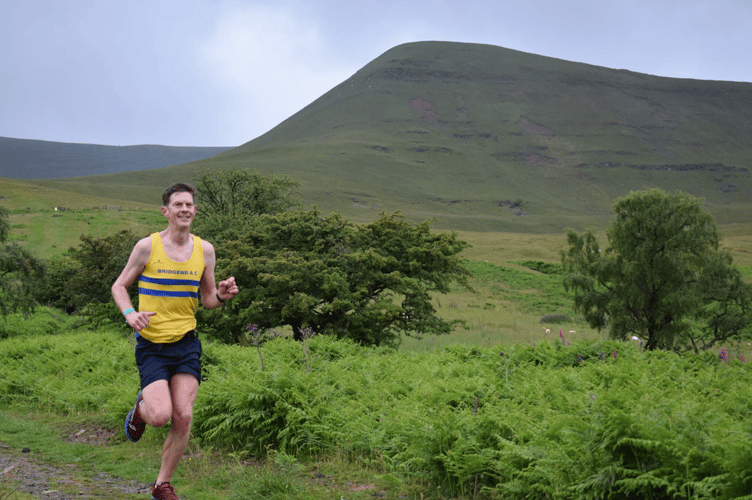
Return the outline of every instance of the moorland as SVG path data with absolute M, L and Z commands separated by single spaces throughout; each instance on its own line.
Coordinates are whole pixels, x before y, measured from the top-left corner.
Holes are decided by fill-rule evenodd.
M 193 179 L 206 169 L 246 169 L 298 179 L 301 202 L 361 223 L 398 210 L 414 223 L 430 219 L 436 231 L 455 231 L 472 245 L 464 254 L 475 293 L 459 289 L 435 299 L 441 314 L 469 325 L 444 338 L 406 339 L 398 351 L 365 350 L 319 337 L 302 347 L 286 338 L 270 341 L 262 352 L 207 342 L 209 378 L 203 385 L 191 451 L 178 477 L 191 498 L 221 498 L 228 483 L 244 498 L 598 498 L 739 498 L 752 495 L 749 471 L 750 370 L 741 357 L 751 355 L 747 345 L 727 346 L 725 361 L 716 352 L 680 357 L 671 353 L 641 351 L 636 343 L 610 341 L 574 315 L 559 276 L 538 271 L 534 262 L 557 264 L 567 228 L 594 228 L 601 237 L 611 219 L 614 200 L 634 190 L 656 187 L 700 196 L 720 228 L 723 244 L 747 279 L 752 279 L 751 155 L 752 83 L 671 79 L 559 60 L 486 45 L 428 42 L 396 46 L 266 134 L 210 158 L 175 166 L 75 177 L 0 180 L 0 203 L 11 211 L 11 238 L 45 259 L 63 254 L 84 233 L 99 237 L 127 227 L 143 235 L 164 226 L 158 210 L 160 192 L 169 182 Z M 30 441 L 45 460 L 82 464 L 81 481 L 104 469 L 120 477 L 149 481 L 163 435 L 156 431 L 138 448 L 125 441 L 119 428 L 137 377 L 123 326 L 94 329 L 77 327 L 77 319 L 44 309 L 30 322 L 13 316 L 0 354 L 1 440 L 17 446 Z M 108 446 L 61 444 L 55 437 L 73 435 L 72 428 L 108 431 Z M 569 317 L 560 324 L 541 323 L 552 312 Z

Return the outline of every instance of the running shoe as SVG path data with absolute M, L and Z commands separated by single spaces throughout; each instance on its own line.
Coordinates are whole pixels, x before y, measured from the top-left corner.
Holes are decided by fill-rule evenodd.
M 164 482 L 157 486 L 155 482 L 154 484 L 151 496 L 151 500 L 179 500 L 178 496 L 176 495 L 173 486 L 168 482 Z
M 124 426 L 126 437 L 133 442 L 137 442 L 142 436 L 146 427 L 146 423 L 140 415 L 140 404 L 143 399 L 142 393 L 140 390 L 133 407 L 126 417 L 125 420 Z

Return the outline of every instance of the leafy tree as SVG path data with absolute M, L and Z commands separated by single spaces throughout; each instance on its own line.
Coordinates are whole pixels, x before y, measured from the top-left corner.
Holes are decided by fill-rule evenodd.
M 363 345 L 395 345 L 400 333 L 420 337 L 425 334 L 448 334 L 456 322 L 440 319 L 431 302 L 431 292 L 447 293 L 453 281 L 467 287 L 468 273 L 457 255 L 468 245 L 453 234 L 432 234 L 428 223 L 413 225 L 397 214 L 381 216 L 377 221 L 360 227 L 344 220 L 338 215 L 324 216 L 315 209 L 261 216 L 254 228 L 239 238 L 225 243 L 218 252 L 223 273 L 235 276 L 242 292 L 230 303 L 234 313 L 212 318 L 220 330 L 235 332 L 235 340 L 241 340 L 245 325 L 254 324 L 261 330 L 290 325 L 297 339 L 301 339 L 304 329 L 353 340 Z
M 203 171 L 196 181 L 196 190 L 195 199 L 199 213 L 193 225 L 193 232 L 215 243 L 236 237 L 258 216 L 264 214 L 276 214 L 301 206 L 294 198 L 299 183 L 284 175 L 278 178 L 244 170 L 219 170 Z
M 732 258 L 726 253 L 718 253 L 708 264 L 699 284 L 699 289 L 702 299 L 702 306 L 697 312 L 696 316 L 702 326 L 699 332 L 689 331 L 685 340 L 685 344 L 694 351 L 709 349 L 718 343 L 730 340 L 738 341 L 750 337 L 748 327 L 752 322 L 752 286 L 744 282 L 743 278 L 738 269 L 732 267 Z
M 4 207 L 0 207 L 0 315 L 5 316 L 9 313 L 19 311 L 32 312 L 35 305 L 34 292 L 44 276 L 44 265 L 27 250 L 15 243 L 6 242 L 10 232 L 9 216 L 8 212 Z
M 567 232 L 569 249 L 561 253 L 565 270 L 564 287 L 574 292 L 574 309 L 582 312 L 591 327 L 601 329 L 608 326 L 612 337 L 623 340 L 634 334 L 646 340 L 646 349 L 669 348 L 678 350 L 708 348 L 720 341 L 749 335 L 750 286 L 743 282 L 738 271 L 731 266 L 731 257 L 719 250 L 719 237 L 713 218 L 702 209 L 700 199 L 681 192 L 669 194 L 657 189 L 633 193 L 617 200 L 614 206 L 616 217 L 607 229 L 608 247 L 602 252 L 591 230 L 581 235 L 571 230 Z

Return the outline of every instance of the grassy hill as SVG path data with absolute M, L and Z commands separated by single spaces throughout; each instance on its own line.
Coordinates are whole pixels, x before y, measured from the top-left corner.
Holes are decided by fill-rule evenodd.
M 437 217 L 434 227 L 470 231 L 553 233 L 566 228 L 606 227 L 614 199 L 631 191 L 655 186 L 670 191 L 679 189 L 703 198 L 719 224 L 749 223 L 750 215 L 752 140 L 752 83 L 672 79 L 576 63 L 485 45 L 422 41 L 393 48 L 263 136 L 211 158 L 168 168 L 121 174 L 35 181 L 36 186 L 156 205 L 163 186 L 175 180 L 190 180 L 202 169 L 251 169 L 274 174 L 284 173 L 301 181 L 302 200 L 327 212 L 336 211 L 355 221 L 372 220 L 379 212 L 400 210 L 413 221 Z
M 595 226 L 601 239 L 615 197 L 652 186 L 702 195 L 723 231 L 723 243 L 747 279 L 752 279 L 752 213 L 749 201 L 752 112 L 752 84 L 668 79 L 551 59 L 490 46 L 430 42 L 395 47 L 262 137 L 212 158 L 173 167 L 72 178 L 0 181 L 0 205 L 11 210 L 12 237 L 45 258 L 75 244 L 82 231 L 100 236 L 128 226 L 139 235 L 165 227 L 156 207 L 165 184 L 193 179 L 200 170 L 250 168 L 272 174 L 285 173 L 301 181 L 302 201 L 362 222 L 383 211 L 400 210 L 415 221 L 438 217 L 433 227 L 455 229 L 474 246 L 465 252 L 476 293 L 455 290 L 435 301 L 443 318 L 466 320 L 469 330 L 405 344 L 400 352 L 387 355 L 342 347 L 305 349 L 303 365 L 300 345 L 280 339 L 265 344 L 266 370 L 235 347 L 213 345 L 195 427 L 199 437 L 177 475 L 187 494 L 207 496 L 229 488 L 257 496 L 301 492 L 298 497 L 327 498 L 340 494 L 374 496 L 358 484 L 374 484 L 389 496 L 417 496 L 428 489 L 426 464 L 441 465 L 433 476 L 451 486 L 448 496 L 477 497 L 479 480 L 489 482 L 487 494 L 597 495 L 617 484 L 625 495 L 666 496 L 666 492 L 691 491 L 700 497 L 749 494 L 749 409 L 749 371 L 737 356 L 749 353 L 750 346 L 736 346 L 730 363 L 721 363 L 714 354 L 685 357 L 638 350 L 635 343 L 600 343 L 580 318 L 554 326 L 541 323 L 542 315 L 570 310 L 559 278 L 525 267 L 526 260 L 555 262 L 565 241 L 562 228 Z M 134 369 L 120 366 L 130 348 L 119 331 L 67 332 L 76 318 L 44 309 L 30 320 L 17 316 L 17 336 L 3 341 L 0 366 L 15 413 L 0 419 L 0 438 L 15 448 L 27 446 L 60 462 L 88 464 L 116 464 L 116 475 L 146 481 L 154 467 L 132 446 L 59 445 L 59 435 L 80 435 L 85 426 L 107 429 L 122 425 L 124 394 L 133 389 Z M 266 408 L 312 408 L 320 418 L 306 422 L 293 415 L 271 414 L 295 453 L 300 442 L 335 450 L 335 457 L 315 455 L 301 466 L 281 448 L 264 467 L 248 467 L 238 431 L 229 445 L 208 424 L 218 411 L 222 425 L 238 421 L 245 430 L 250 406 L 227 412 L 222 405 L 235 393 Z M 155 431 L 139 443 L 156 456 L 164 435 Z M 289 402 L 290 389 L 302 398 L 293 405 L 274 405 L 277 395 Z M 569 330 L 567 347 L 555 337 L 556 326 Z M 325 440 L 334 436 L 347 445 L 344 452 Z M 0 498 L 14 494 L 13 486 L 1 484 Z M 418 470 L 418 485 L 399 473 Z M 352 468 L 362 463 L 370 467 L 353 479 Z M 49 432 L 42 423 L 54 418 L 57 428 Z M 319 335 L 313 343 L 332 341 Z M 312 367 L 319 383 L 311 384 Z
M 113 146 L 89 144 L 79 144 L 0 137 L 0 177 L 19 179 L 38 179 L 78 177 L 136 171 L 167 167 L 208 158 L 230 149 L 229 147 L 176 147 L 156 145 Z

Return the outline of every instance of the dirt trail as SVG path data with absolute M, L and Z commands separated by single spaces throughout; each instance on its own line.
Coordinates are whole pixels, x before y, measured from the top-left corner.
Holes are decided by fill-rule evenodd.
M 121 498 L 142 498 L 150 493 L 149 485 L 134 481 L 109 476 L 103 473 L 97 473 L 92 477 L 82 481 L 73 478 L 84 477 L 75 465 L 52 466 L 36 459 L 29 453 L 19 450 L 13 449 L 4 443 L 0 442 L 0 482 L 6 485 L 13 484 L 17 491 L 30 494 L 39 499 L 60 500 L 106 498 L 108 491 L 116 491 L 123 495 Z M 15 498 L 11 494 L 10 499 Z

